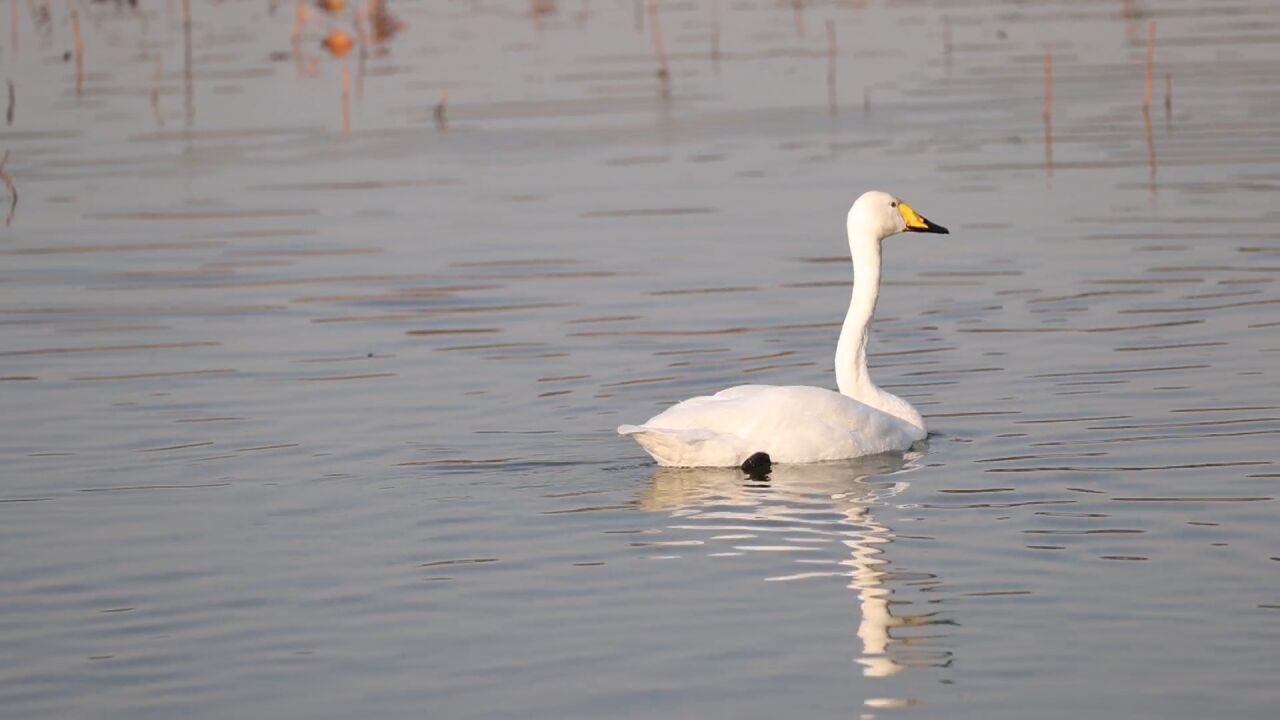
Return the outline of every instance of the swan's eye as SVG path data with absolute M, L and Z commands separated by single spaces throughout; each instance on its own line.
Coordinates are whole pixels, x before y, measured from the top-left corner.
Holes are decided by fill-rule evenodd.
M 891 207 L 895 208 L 898 206 L 898 202 L 894 201 L 895 202 L 891 202 Z

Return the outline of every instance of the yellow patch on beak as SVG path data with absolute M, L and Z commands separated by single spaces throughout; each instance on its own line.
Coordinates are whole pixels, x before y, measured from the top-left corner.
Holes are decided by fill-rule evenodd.
M 899 201 L 897 207 L 904 221 L 907 231 L 943 234 L 947 234 L 950 232 L 944 227 L 931 222 L 919 214 L 905 202 Z
M 917 230 L 925 230 L 928 226 L 927 221 L 906 203 L 900 201 L 898 204 L 898 209 L 903 218 L 908 229 Z

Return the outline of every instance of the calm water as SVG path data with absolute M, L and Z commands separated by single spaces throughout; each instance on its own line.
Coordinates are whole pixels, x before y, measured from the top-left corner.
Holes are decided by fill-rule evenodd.
M 671 80 L 662 92 L 645 17 L 629 0 L 565 1 L 535 21 L 519 1 L 395 2 L 404 30 L 363 61 L 350 55 L 350 133 L 342 132 L 340 65 L 318 42 L 351 19 L 311 15 L 293 50 L 294 7 L 256 2 L 194 3 L 190 73 L 185 73 L 180 4 L 78 5 L 84 60 L 78 80 L 67 4 L 19 6 L 18 46 L 6 31 L 0 60 L 14 86 L 13 121 L 0 134 L 20 199 L 0 239 L 0 713 L 6 718 L 323 717 L 554 718 L 1029 718 L 1271 718 L 1280 699 L 1280 443 L 1280 74 L 1280 12 L 1270 0 L 1057 3 L 663 2 L 658 10 Z M 833 386 L 832 355 L 851 280 L 842 228 L 848 204 L 866 188 L 894 190 L 953 235 L 892 238 L 872 350 L 876 379 L 923 411 L 933 434 L 921 453 L 777 470 L 763 482 L 723 470 L 661 470 L 613 429 L 685 397 L 745 381 Z M 1157 21 L 1151 112 L 1141 112 L 1148 21 Z M 1052 50 L 1052 123 L 1043 119 L 1045 48 Z M 828 94 L 827 19 L 836 35 L 835 97 Z M 444 128 L 432 118 L 445 87 Z

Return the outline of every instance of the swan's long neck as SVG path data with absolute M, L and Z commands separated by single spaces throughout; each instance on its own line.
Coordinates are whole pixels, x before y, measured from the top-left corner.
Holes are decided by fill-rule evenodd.
M 866 349 L 870 326 L 879 291 L 881 268 L 881 248 L 879 239 L 868 237 L 858 237 L 852 228 L 849 235 L 854 274 L 854 285 L 850 304 L 837 345 L 835 362 L 837 384 L 839 393 L 866 402 L 880 393 L 871 380 L 867 369 Z
M 871 322 L 879 293 L 881 270 L 881 243 L 879 238 L 868 234 L 861 234 L 850 224 L 850 247 L 854 272 L 854 285 L 850 304 L 837 345 L 835 363 L 837 384 L 840 393 L 880 410 L 918 428 L 920 436 L 924 437 L 924 423 L 919 413 L 906 401 L 877 387 L 872 381 L 868 372 L 866 351 Z

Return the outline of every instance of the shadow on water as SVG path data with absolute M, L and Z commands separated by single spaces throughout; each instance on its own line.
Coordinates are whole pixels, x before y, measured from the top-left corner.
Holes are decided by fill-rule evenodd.
M 861 647 L 857 660 L 866 678 L 890 677 L 910 667 L 945 667 L 951 665 L 951 652 L 937 644 L 946 636 L 920 629 L 955 624 L 935 609 L 917 610 L 919 603 L 905 597 L 907 589 L 923 590 L 940 582 L 934 574 L 905 572 L 895 569 L 888 554 L 896 533 L 876 516 L 877 509 L 888 509 L 909 487 L 905 474 L 919 465 L 920 453 L 911 452 L 904 455 L 893 453 L 826 463 L 774 466 L 769 473 L 750 477 L 735 468 L 655 468 L 636 504 L 643 511 L 669 513 L 673 528 L 709 536 L 708 544 L 728 546 L 711 552 L 718 555 L 758 554 L 767 558 L 787 557 L 800 568 L 788 568 L 765 578 L 772 583 L 840 577 L 857 597 L 859 618 L 857 634 Z

